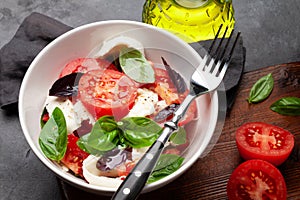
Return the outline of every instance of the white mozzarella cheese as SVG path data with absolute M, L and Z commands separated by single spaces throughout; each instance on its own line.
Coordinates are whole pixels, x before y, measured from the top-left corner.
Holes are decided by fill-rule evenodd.
M 128 115 L 128 117 L 144 117 L 153 114 L 155 111 L 155 105 L 157 104 L 158 100 L 158 95 L 150 90 L 146 89 L 140 89 L 140 88 L 137 90 L 138 94 L 137 98 L 136 98 L 134 106 L 133 106 Z
M 83 162 L 83 167 L 82 165 L 83 173 L 83 174 L 85 178 L 90 184 L 100 186 L 112 188 L 118 188 L 119 186 L 122 182 L 122 180 L 118 178 L 113 178 L 102 176 L 100 175 L 101 171 L 96 168 L 96 164 L 99 158 L 100 157 L 92 156 L 94 155 L 89 155 Z
M 139 50 L 144 56 L 144 48 L 142 44 L 138 41 L 132 38 L 125 36 L 120 36 L 110 39 L 104 41 L 98 50 L 95 50 L 96 52 L 93 56 L 97 58 L 98 57 L 104 57 L 110 55 L 118 55 L 120 51 L 121 48 L 125 46 L 126 47 L 133 48 Z
M 78 129 L 81 125 L 81 121 L 89 119 L 90 123 L 94 123 L 94 119 L 93 118 L 88 112 L 82 104 L 81 102 L 77 102 L 74 106 L 73 103 L 68 99 L 64 99 L 56 97 L 50 96 L 48 96 L 46 100 L 46 108 L 49 114 L 51 115 L 51 114 L 56 107 L 57 107 L 61 109 L 64 115 L 67 125 L 67 129 L 68 133 L 72 133 L 74 130 Z

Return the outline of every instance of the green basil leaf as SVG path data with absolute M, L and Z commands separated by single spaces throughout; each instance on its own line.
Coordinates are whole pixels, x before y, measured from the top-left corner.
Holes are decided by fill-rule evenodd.
M 162 128 L 155 122 L 148 118 L 142 117 L 127 117 L 129 118 L 124 118 L 119 122 L 118 123 L 119 127 L 123 132 L 123 136 L 122 140 L 128 145 L 134 148 L 139 148 L 149 146 L 157 139 L 160 134 L 162 130 Z
M 163 178 L 171 174 L 177 170 L 181 165 L 184 160 L 184 158 L 174 154 L 162 154 L 159 159 L 153 171 L 149 177 L 147 181 L 148 184 L 154 182 Z
M 78 142 L 76 142 L 79 148 L 84 151 L 91 154 L 91 147 L 89 147 L 87 142 L 90 134 L 89 132 L 88 134 L 86 134 L 80 137 L 77 141 Z
M 119 59 L 120 65 L 124 73 L 132 79 L 140 83 L 154 83 L 155 79 L 155 74 L 153 68 L 140 51 L 137 50 L 132 48 L 121 48 Z
M 99 118 L 97 122 L 94 125 L 87 139 L 86 144 L 87 144 L 86 149 L 92 148 L 98 151 L 107 151 L 111 150 L 117 146 L 119 142 L 119 138 L 120 130 L 117 125 L 117 124 L 112 116 L 104 116 L 100 118 Z
M 56 161 L 60 161 L 63 157 L 66 151 L 67 147 L 67 131 L 66 122 L 62 111 L 57 107 L 56 107 L 48 121 L 45 123 L 41 131 L 39 138 L 39 144 L 45 156 L 50 159 Z
M 186 142 L 186 132 L 184 128 L 183 127 L 179 127 L 178 131 L 174 132 L 171 136 L 170 139 L 171 143 L 176 144 L 174 145 L 179 145 L 187 143 Z
M 79 148 L 88 153 L 96 156 L 103 155 L 105 152 L 100 151 L 90 146 L 89 147 L 88 140 L 88 139 L 90 135 L 90 133 L 86 134 L 80 137 L 77 141 L 78 142 L 76 142 Z
M 251 103 L 257 103 L 262 101 L 266 99 L 271 93 L 274 86 L 274 80 L 271 73 L 269 73 L 269 74 L 260 78 L 252 87 L 249 95 L 248 102 Z
M 283 115 L 298 116 L 300 116 L 300 98 L 294 97 L 284 97 L 286 98 L 282 98 L 275 102 L 270 106 L 270 109 L 273 110 L 273 111 Z

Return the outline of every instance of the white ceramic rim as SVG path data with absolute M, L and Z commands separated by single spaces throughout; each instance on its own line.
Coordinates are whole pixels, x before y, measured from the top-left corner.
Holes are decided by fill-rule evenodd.
M 64 172 L 60 169 L 51 165 L 49 160 L 41 154 L 41 152 L 33 142 L 27 129 L 24 118 L 25 118 L 24 113 L 20 112 L 24 109 L 22 104 L 25 91 L 25 87 L 29 79 L 29 75 L 33 68 L 33 67 L 47 50 L 51 48 L 68 36 L 73 34 L 79 30 L 88 28 L 93 26 L 97 26 L 103 24 L 125 24 L 134 25 L 142 27 L 156 30 L 163 34 L 176 40 L 183 44 L 195 57 L 199 57 L 200 61 L 201 59 L 200 55 L 188 44 L 183 41 L 176 36 L 162 29 L 141 22 L 126 20 L 108 20 L 104 21 L 95 22 L 77 27 L 63 34 L 47 45 L 35 58 L 29 67 L 23 79 L 20 90 L 19 97 L 19 104 L 18 106 L 20 123 L 25 137 L 29 145 L 35 154 L 42 162 L 45 165 L 56 174 L 68 182 L 80 188 L 85 187 L 83 188 L 87 189 L 92 192 L 107 192 L 108 194 L 116 191 L 115 188 L 104 187 L 92 185 L 85 182 L 79 182 L 77 177 L 70 176 L 66 176 Z M 211 114 L 209 119 L 211 123 L 210 122 L 208 129 L 212 133 L 206 133 L 212 136 L 207 138 L 199 149 L 194 156 L 182 165 L 177 171 L 166 177 L 153 183 L 146 185 L 143 190 L 143 193 L 152 191 L 165 185 L 169 183 L 177 178 L 184 173 L 186 169 L 192 166 L 198 159 L 208 145 L 212 137 L 217 123 L 218 115 Z M 219 104 L 217 92 L 213 92 L 211 95 L 212 102 L 211 113 L 218 113 Z

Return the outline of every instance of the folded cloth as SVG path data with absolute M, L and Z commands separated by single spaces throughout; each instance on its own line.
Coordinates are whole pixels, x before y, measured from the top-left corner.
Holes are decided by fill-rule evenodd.
M 226 94 L 226 98 L 227 108 L 229 111 L 233 105 L 236 95 L 239 84 L 241 78 L 243 73 L 246 56 L 246 49 L 243 45 L 243 41 L 241 35 L 239 38 L 233 54 L 228 68 L 223 81 L 225 89 Z M 211 40 L 206 40 L 208 41 L 203 41 L 196 43 L 191 44 L 192 47 L 202 56 L 204 56 L 206 52 L 210 47 L 212 43 Z M 226 38 L 222 43 L 226 44 L 227 40 Z M 201 47 L 199 49 L 199 43 Z
M 39 13 L 33 13 L 25 18 L 11 41 L 4 45 L 0 52 L 0 108 L 7 110 L 15 110 L 18 100 L 19 90 L 23 77 L 27 70 L 30 64 L 38 53 L 50 42 L 60 35 L 72 29 L 72 27 L 66 25 L 54 19 Z M 242 39 L 240 38 L 234 55 L 233 55 L 230 67 L 225 77 L 224 83 L 226 92 L 228 109 L 232 106 L 238 85 L 240 79 L 243 71 L 245 58 L 245 49 L 243 46 Z M 202 46 L 207 50 L 210 43 L 210 41 L 204 41 L 199 43 Z
M 5 45 L 1 48 L 0 53 L 0 105 L 2 109 L 10 110 L 15 109 L 18 101 L 19 89 L 24 75 L 28 68 L 30 64 L 38 53 L 49 43 L 60 35 L 73 28 L 58 21 L 44 15 L 37 13 L 33 13 L 25 18 L 13 38 Z

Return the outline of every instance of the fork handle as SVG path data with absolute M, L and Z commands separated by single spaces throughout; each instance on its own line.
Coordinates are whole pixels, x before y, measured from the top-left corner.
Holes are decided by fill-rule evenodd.
M 176 130 L 178 122 L 184 115 L 186 111 L 190 104 L 196 96 L 192 94 L 188 94 L 184 101 L 180 105 L 178 109 L 174 114 L 172 120 L 165 123 L 164 127 L 162 132 L 158 138 L 152 145 L 139 161 L 119 187 L 118 189 L 112 198 L 114 200 L 131 200 L 136 199 L 142 190 L 146 183 L 160 156 L 163 150 L 166 143 L 169 139 L 174 130 Z
M 165 143 L 159 140 L 156 140 L 144 155 L 139 161 L 119 187 L 118 189 L 112 198 L 112 199 L 117 200 L 132 200 L 137 198 L 146 183 L 160 156 L 164 148 L 165 144 Z M 167 135 L 169 138 L 174 129 L 170 128 L 172 127 L 165 126 L 162 133 L 163 135 Z
M 185 114 L 191 103 L 197 96 L 198 95 L 194 94 L 189 93 L 185 98 L 178 108 L 174 113 L 174 115 L 171 121 L 165 123 L 169 123 L 169 126 L 172 127 L 174 128 L 172 129 L 177 129 L 177 125 L 179 121 Z

